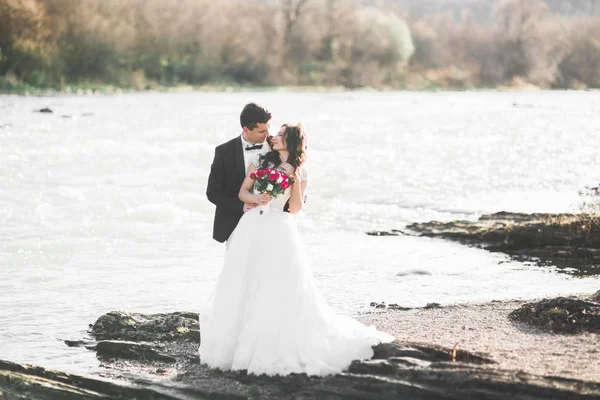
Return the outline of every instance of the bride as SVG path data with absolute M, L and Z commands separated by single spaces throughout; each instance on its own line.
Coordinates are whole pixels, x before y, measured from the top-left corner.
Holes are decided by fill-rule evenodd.
M 213 293 L 200 315 L 201 341 L 199 352 L 202 363 L 224 370 L 247 370 L 250 374 L 284 375 L 292 373 L 305 373 L 309 375 L 324 375 L 338 373 L 346 369 L 352 360 L 371 358 L 373 354 L 372 346 L 378 343 L 392 341 L 393 337 L 345 316 L 336 315 L 317 290 L 302 242 L 296 225 L 295 216 L 302 207 L 308 176 L 301 167 L 305 159 L 305 135 L 301 125 L 284 124 L 272 142 L 273 150 L 262 157 L 258 166 L 251 166 L 239 192 L 239 199 L 246 203 L 267 204 L 267 213 L 255 208 L 245 213 L 229 239 L 223 268 Z M 273 198 L 267 195 L 252 193 L 254 170 L 265 167 L 274 168 L 288 174 L 290 185 L 283 194 Z M 289 198 L 289 212 L 282 211 Z

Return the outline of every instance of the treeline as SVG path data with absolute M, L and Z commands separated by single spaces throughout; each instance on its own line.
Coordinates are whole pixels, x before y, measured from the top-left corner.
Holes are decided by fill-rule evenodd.
M 476 7 L 440 11 L 420 8 L 418 13 L 399 1 L 378 2 L 379 8 L 367 7 L 365 1 L 335 0 L 175 0 L 0 0 L 0 89 L 9 90 L 20 85 L 61 88 L 71 85 L 106 84 L 141 89 L 182 84 L 203 85 L 301 85 L 359 87 L 365 86 L 421 89 L 431 87 L 461 88 L 511 86 L 532 84 L 543 87 L 573 88 L 600 87 L 600 18 L 595 10 L 560 14 L 555 10 L 578 0 L 485 0 L 488 8 Z

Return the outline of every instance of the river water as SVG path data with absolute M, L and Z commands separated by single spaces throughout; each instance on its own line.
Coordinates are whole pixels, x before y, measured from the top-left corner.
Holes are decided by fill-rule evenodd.
M 261 93 L 147 93 L 106 96 L 69 96 L 47 97 L 0 96 L 0 358 L 82 373 L 98 372 L 101 368 L 92 351 L 64 346 L 63 339 L 80 339 L 97 316 L 114 309 L 139 312 L 198 311 L 218 277 L 225 248 L 211 239 L 214 206 L 205 198 L 206 183 L 215 146 L 239 134 L 239 113 L 246 101 L 260 101 L 273 112 L 272 133 L 284 122 L 303 121 L 309 134 L 309 199 L 305 209 L 297 218 L 307 244 L 317 281 L 327 300 L 341 313 L 353 315 L 367 309 L 369 301 L 395 302 L 404 306 L 420 306 L 429 302 L 452 303 L 590 292 L 600 289 L 599 277 L 576 278 L 553 268 L 512 261 L 508 257 L 442 240 L 411 237 L 370 237 L 365 231 L 401 228 L 408 223 L 432 220 L 475 219 L 483 213 L 499 211 L 545 212 L 576 211 L 581 203 L 578 192 L 587 185 L 597 185 L 600 166 L 600 96 L 597 92 L 309 93 L 269 92 Z M 33 112 L 49 106 L 53 114 Z

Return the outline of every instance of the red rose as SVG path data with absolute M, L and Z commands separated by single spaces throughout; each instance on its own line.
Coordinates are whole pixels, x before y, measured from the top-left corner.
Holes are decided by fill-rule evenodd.
M 280 176 L 280 174 L 278 172 L 274 171 L 273 170 L 269 176 L 269 180 L 272 181 L 276 181 Z
M 267 173 L 265 169 L 262 169 L 255 172 L 257 173 L 255 175 L 260 178 L 261 177 L 262 177 Z
M 257 173 L 253 172 L 250 174 L 250 178 L 254 180 L 256 179 L 256 174 Z
M 280 184 L 280 187 L 283 189 L 285 189 L 289 187 L 289 184 L 287 180 L 283 180 Z

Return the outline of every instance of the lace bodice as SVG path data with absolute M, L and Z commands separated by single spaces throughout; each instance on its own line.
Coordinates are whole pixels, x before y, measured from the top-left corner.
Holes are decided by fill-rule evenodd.
M 286 203 L 290 197 L 291 193 L 291 189 L 292 188 L 288 187 L 283 194 L 280 195 L 276 197 L 270 202 L 268 206 L 270 211 L 283 211 L 284 208 Z

